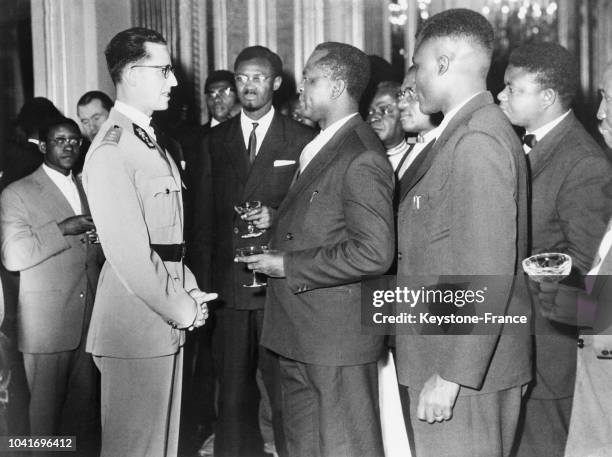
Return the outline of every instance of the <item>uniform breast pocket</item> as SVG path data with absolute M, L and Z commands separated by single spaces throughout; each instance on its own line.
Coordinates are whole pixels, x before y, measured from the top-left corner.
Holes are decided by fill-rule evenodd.
M 173 226 L 180 222 L 180 214 L 179 210 L 181 203 L 181 191 L 179 186 L 172 176 L 150 177 L 148 191 L 146 197 L 145 205 L 147 208 L 146 217 L 148 225 L 152 228 L 159 228 Z

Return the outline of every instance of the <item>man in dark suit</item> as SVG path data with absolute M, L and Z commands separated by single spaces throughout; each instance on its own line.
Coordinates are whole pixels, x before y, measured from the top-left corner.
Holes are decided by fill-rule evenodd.
M 329 42 L 318 45 L 306 64 L 300 89 L 305 115 L 319 123 L 322 132 L 301 152 L 299 175 L 279 209 L 270 244 L 274 250 L 267 254 L 238 258 L 252 269 L 269 275 L 262 345 L 281 355 L 281 381 L 283 396 L 283 415 L 289 455 L 299 457 L 350 455 L 383 456 L 378 410 L 377 361 L 384 348 L 382 335 L 364 335 L 361 331 L 361 281 L 363 276 L 381 274 L 387 271 L 393 257 L 393 216 L 392 203 L 393 181 L 392 171 L 380 142 L 372 130 L 358 115 L 358 101 L 368 80 L 369 64 L 367 55 L 348 44 Z
M 531 235 L 529 255 L 545 252 L 558 252 L 570 255 L 572 259 L 572 273 L 562 282 L 572 285 L 582 285 L 582 276 L 588 272 L 612 211 L 612 167 L 604 153 L 575 117 L 570 107 L 579 85 L 577 65 L 574 57 L 563 47 L 554 43 L 538 43 L 519 47 L 511 54 L 505 74 L 505 88 L 498 96 L 501 108 L 513 124 L 526 129 L 524 149 L 530 163 L 531 195 Z M 535 339 L 535 382 L 525 398 L 524 413 L 519 430 L 517 455 L 525 457 L 535 455 L 562 456 L 568 431 L 575 377 L 577 327 L 552 322 L 542 315 L 542 307 L 534 294 Z
M 40 131 L 40 151 L 44 159 L 43 165 L 30 175 L 9 185 L 0 196 L 0 224 L 2 243 L 2 261 L 8 270 L 21 272 L 18 311 L 18 337 L 19 349 L 23 354 L 30 395 L 30 431 L 32 435 L 76 435 L 81 455 L 93 456 L 98 454 L 99 436 L 99 410 L 97 373 L 91 355 L 85 352 L 85 345 L 101 263 L 101 249 L 88 241 L 88 232 L 94 228 L 81 184 L 71 172 L 78 158 L 81 141 L 80 129 L 72 119 L 58 118 Z
M 267 230 L 275 220 L 276 211 L 287 192 L 296 169 L 300 151 L 314 135 L 311 129 L 276 112 L 272 106 L 273 93 L 281 86 L 282 62 L 278 56 L 265 47 L 255 46 L 244 49 L 237 57 L 234 67 L 238 96 L 243 108 L 241 114 L 213 128 L 205 140 L 198 171 L 200 184 L 194 199 L 194 251 L 191 255 L 197 265 L 198 280 L 205 284 L 210 280 L 214 289 L 219 291 L 220 299 L 215 315 L 216 323 L 213 339 L 219 385 L 218 416 L 215 435 L 215 457 L 233 457 L 257 455 L 263 447 L 258 427 L 259 394 L 254 376 L 259 366 L 271 400 L 276 444 L 281 455 L 283 451 L 280 415 L 280 391 L 273 386 L 279 362 L 270 352 L 259 346 L 266 288 L 244 288 L 253 277 L 243 264 L 234 263 L 236 247 L 268 244 L 269 232 L 254 238 L 243 238 L 249 221 L 259 230 Z M 260 201 L 262 206 L 240 217 L 234 207 L 248 201 Z
M 521 290 L 526 295 L 526 284 L 513 277 L 525 252 L 527 219 L 526 196 L 526 163 L 513 129 L 486 90 L 486 79 L 493 49 L 493 28 L 483 16 L 467 9 L 451 9 L 430 17 L 419 34 L 413 60 L 416 68 L 416 89 L 421 111 L 430 114 L 440 111 L 444 113 L 439 135 L 428 155 L 427 168 L 419 171 L 420 178 L 400 203 L 398 218 L 398 285 L 415 290 L 444 288 L 445 282 L 464 291 L 486 290 L 485 310 L 494 314 L 529 316 L 529 306 L 511 295 Z M 423 334 L 428 329 L 416 324 L 410 327 L 411 334 L 397 336 L 397 353 L 400 388 L 404 390 L 404 413 L 417 456 L 505 456 L 509 454 L 520 409 L 521 389 L 530 379 L 530 350 L 528 329 L 521 335 L 501 335 L 501 326 L 491 326 L 479 335 L 459 335 L 450 327 L 447 333 Z M 437 311 L 441 304 L 428 305 L 418 302 L 415 312 Z M 449 303 L 448 313 L 458 312 L 461 303 Z

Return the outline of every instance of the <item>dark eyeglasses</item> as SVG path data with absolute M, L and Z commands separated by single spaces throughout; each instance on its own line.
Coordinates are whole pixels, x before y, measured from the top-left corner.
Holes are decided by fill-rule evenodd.
M 377 115 L 380 117 L 384 117 L 394 113 L 394 109 L 395 103 L 391 104 L 383 105 L 374 109 L 370 109 L 368 112 L 369 117 Z
M 210 90 L 206 91 L 206 95 L 212 98 L 215 98 L 223 96 L 229 96 L 235 90 L 231 87 L 224 87 L 226 88 Z
M 72 146 L 82 145 L 82 138 L 73 138 L 60 137 L 48 140 L 56 144 L 61 147 L 63 147 L 68 144 Z
M 273 77 L 273 75 L 265 76 L 267 75 L 258 74 L 250 76 L 243 74 L 237 74 L 236 73 L 235 78 L 236 83 L 245 84 L 249 81 L 253 82 L 255 84 L 261 84 L 267 80 Z
M 400 90 L 397 94 L 398 101 L 399 100 L 413 101 L 412 102 L 418 101 L 418 98 L 416 93 L 413 88 L 409 87 L 405 88 L 407 89 Z
M 171 65 L 167 65 L 163 66 L 157 65 L 133 65 L 129 68 L 149 68 L 160 69 L 164 78 L 166 79 L 169 77 L 170 73 L 174 74 L 175 68 Z

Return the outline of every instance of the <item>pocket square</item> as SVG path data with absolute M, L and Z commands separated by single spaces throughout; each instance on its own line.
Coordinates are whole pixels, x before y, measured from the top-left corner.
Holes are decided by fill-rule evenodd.
M 294 160 L 275 160 L 273 164 L 274 167 L 278 167 L 292 165 L 296 163 L 296 161 Z

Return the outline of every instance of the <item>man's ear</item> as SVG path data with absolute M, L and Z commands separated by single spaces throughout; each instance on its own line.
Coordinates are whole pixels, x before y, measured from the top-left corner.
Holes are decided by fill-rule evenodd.
M 46 142 L 42 141 L 39 141 L 38 146 L 39 151 L 44 155 L 47 151 L 46 150 Z
M 337 99 L 346 89 L 346 81 L 345 81 L 341 79 L 337 79 L 333 81 L 332 88 L 332 94 L 331 92 L 332 99 Z
M 273 86 L 273 90 L 276 91 L 279 89 L 282 83 L 282 76 L 279 75 L 274 78 Z
M 450 64 L 450 58 L 446 55 L 442 55 L 438 57 L 438 75 L 441 75 L 440 76 L 444 74 L 448 71 Z
M 547 108 L 553 105 L 557 99 L 558 95 L 556 91 L 551 88 L 548 88 L 541 91 L 541 101 L 543 108 Z

